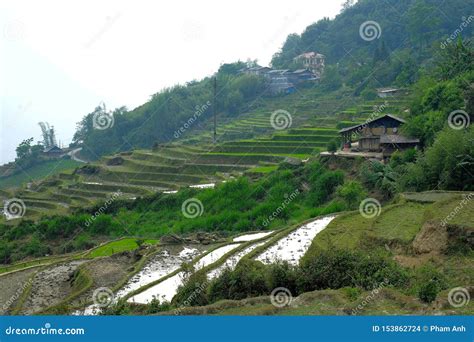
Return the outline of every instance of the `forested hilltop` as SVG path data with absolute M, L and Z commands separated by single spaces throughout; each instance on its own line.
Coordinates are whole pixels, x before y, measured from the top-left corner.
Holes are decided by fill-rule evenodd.
M 468 39 L 472 34 L 472 25 L 461 26 L 463 22 L 469 21 L 472 5 L 468 1 L 456 0 L 447 2 L 440 0 L 389 0 L 385 1 L 361 0 L 354 5 L 350 5 L 332 20 L 324 19 L 307 27 L 301 35 L 293 34 L 288 36 L 281 50 L 275 54 L 271 65 L 276 68 L 292 68 L 293 58 L 306 51 L 316 51 L 326 56 L 326 68 L 319 91 L 309 95 L 316 99 L 341 90 L 348 91 L 356 97 L 371 98 L 375 97 L 375 88 L 391 85 L 402 87 L 409 86 L 421 77 L 425 69 L 433 64 L 433 57 L 441 51 L 445 38 L 462 29 L 461 36 Z M 105 131 L 93 129 L 92 117 L 100 108 L 86 116 L 79 125 L 74 140 L 74 144 L 85 146 L 83 153 L 88 159 L 96 159 L 103 155 L 139 147 L 151 148 L 155 143 L 175 141 L 175 133 L 196 113 L 196 107 L 205 109 L 199 112 L 199 117 L 186 133 L 191 135 L 194 130 L 203 128 L 212 113 L 212 107 L 205 104 L 212 102 L 212 78 L 207 78 L 163 90 L 153 95 L 149 101 L 136 109 L 129 111 L 124 107 L 113 111 L 115 122 L 113 126 Z M 274 100 L 260 78 L 250 75 L 241 75 L 238 71 L 247 65 L 242 62 L 223 64 L 216 74 L 218 85 L 217 108 L 221 120 L 235 117 L 239 114 L 267 108 Z M 380 27 L 380 32 L 372 32 L 380 37 L 372 41 L 361 40 L 359 31 L 361 23 L 375 20 Z

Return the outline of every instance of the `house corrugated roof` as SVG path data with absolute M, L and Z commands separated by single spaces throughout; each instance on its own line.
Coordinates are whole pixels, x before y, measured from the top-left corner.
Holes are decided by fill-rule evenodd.
M 379 120 L 385 117 L 389 117 L 402 123 L 406 123 L 406 121 L 398 117 L 391 114 L 386 114 L 377 118 L 366 122 L 361 124 L 356 125 L 349 127 L 344 128 L 340 130 L 339 129 L 339 133 L 348 132 L 346 131 L 351 131 L 360 127 L 366 126 L 367 125 L 371 123 Z

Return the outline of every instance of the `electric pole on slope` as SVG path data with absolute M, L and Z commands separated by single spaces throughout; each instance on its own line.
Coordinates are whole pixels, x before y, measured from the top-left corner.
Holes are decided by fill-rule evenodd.
M 217 77 L 214 77 L 213 84 L 213 108 L 214 126 L 213 139 L 213 143 L 216 144 L 217 140 L 216 126 L 217 124 L 216 116 L 217 112 Z

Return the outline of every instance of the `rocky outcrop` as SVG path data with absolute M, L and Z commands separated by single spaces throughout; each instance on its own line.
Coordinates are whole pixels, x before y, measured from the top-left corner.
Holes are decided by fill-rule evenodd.
M 181 237 L 175 234 L 171 234 L 163 236 L 160 240 L 161 244 L 202 244 L 206 245 L 224 241 L 218 234 L 203 232 L 198 232 L 191 235 L 185 237 Z
M 106 164 L 109 166 L 118 166 L 123 164 L 124 163 L 124 159 L 121 157 L 114 157 L 114 158 L 107 160 Z
M 160 243 L 163 244 L 181 244 L 186 242 L 186 240 L 185 239 L 180 237 L 177 235 L 173 234 L 169 234 L 162 237 L 161 236 Z
M 447 246 L 448 242 L 448 233 L 446 227 L 437 222 L 431 221 L 427 221 L 422 227 L 420 231 L 416 236 L 412 244 L 414 252 L 418 254 L 431 253 L 433 252 L 440 253 L 444 252 Z

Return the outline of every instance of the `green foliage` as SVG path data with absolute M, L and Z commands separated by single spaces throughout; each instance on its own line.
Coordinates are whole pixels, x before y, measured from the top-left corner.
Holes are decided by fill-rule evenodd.
M 367 197 L 367 193 L 361 183 L 356 181 L 349 181 L 339 186 L 336 190 L 336 195 L 343 200 L 345 204 L 348 209 L 353 209 L 357 208 L 359 204 L 363 199 Z
M 304 292 L 327 288 L 336 289 L 347 287 L 355 287 L 368 290 L 373 288 L 389 286 L 396 287 L 405 287 L 408 283 L 408 273 L 393 261 L 381 255 L 375 254 L 370 255 L 342 250 L 333 249 L 326 252 L 305 255 L 299 266 L 292 266 L 285 262 L 278 262 L 274 264 L 266 265 L 254 260 L 243 258 L 238 264 L 234 270 L 225 269 L 220 276 L 211 281 L 208 289 L 209 303 L 224 299 L 237 299 L 270 294 L 272 290 L 278 287 L 285 287 L 295 296 Z M 357 297 L 361 291 L 354 289 L 351 295 Z
M 428 282 L 422 285 L 421 286 L 419 291 L 418 294 L 419 299 L 424 302 L 429 303 L 433 302 L 435 300 L 437 295 L 440 290 L 437 284 L 436 283 L 432 281 L 428 281 Z
M 208 298 L 206 290 L 208 285 L 207 275 L 201 272 L 191 274 L 186 280 L 185 278 L 184 284 L 178 287 L 177 293 L 173 299 L 172 304 L 180 306 L 200 306 L 208 304 Z
M 341 170 L 331 171 L 322 171 L 315 165 L 314 170 L 309 177 L 311 184 L 311 188 L 309 194 L 309 199 L 310 203 L 317 206 L 323 203 L 328 200 L 335 190 L 337 186 L 341 185 L 344 180 L 344 174 Z
M 428 148 L 424 156 L 417 158 L 416 162 L 410 162 L 405 165 L 403 174 L 399 181 L 401 188 L 408 190 L 420 190 L 437 188 L 441 189 L 460 190 L 464 190 L 468 191 L 473 189 L 472 185 L 474 181 L 472 169 L 474 171 L 474 148 L 472 142 L 474 138 L 474 130 L 472 126 L 465 130 L 454 130 L 448 127 L 439 133 L 433 145 Z
M 386 198 L 392 197 L 397 191 L 397 180 L 399 175 L 393 169 L 390 164 L 386 165 L 380 162 L 376 161 L 369 161 L 362 164 L 359 172 L 359 176 L 363 183 L 365 185 L 370 189 L 376 189 L 381 190 Z
M 330 140 L 327 145 L 327 151 L 333 153 L 337 151 L 338 146 L 336 141 L 334 140 Z
M 16 243 L 27 240 L 36 230 L 42 244 L 54 247 L 49 253 L 61 253 L 87 249 L 104 237 L 110 238 L 131 235 L 150 238 L 158 238 L 164 234 L 203 231 L 238 232 L 282 227 L 289 222 L 307 219 L 312 216 L 344 210 L 344 203 L 328 203 L 338 185 L 343 183 L 344 174 L 340 171 L 328 171 L 326 167 L 316 162 L 311 162 L 301 165 L 284 166 L 255 181 L 242 177 L 219 184 L 215 189 L 199 190 L 187 187 L 174 194 L 157 193 L 132 200 L 114 200 L 106 206 L 99 202 L 92 207 L 79 209 L 74 215 L 66 216 L 57 215 L 43 218 L 35 222 L 23 220 L 14 228 L 6 225 L 0 225 L 0 240 L 4 239 L 15 252 L 9 253 L 10 260 L 17 260 L 25 257 L 29 253 L 39 254 L 37 251 L 22 249 L 15 251 Z M 181 206 L 185 200 L 195 197 L 203 203 L 203 211 L 201 215 L 191 220 L 183 215 Z M 93 252 L 106 255 L 136 248 L 138 244 L 134 240 L 129 244 L 126 239 Z M 302 191 L 303 184 L 311 184 L 310 192 Z
M 441 273 L 432 265 L 428 264 L 416 270 L 411 282 L 412 282 L 412 287 L 414 287 L 419 297 L 423 302 L 430 303 L 435 300 L 438 293 L 443 289 L 447 288 L 447 281 L 445 276 Z
M 266 294 L 268 290 L 264 272 L 265 267 L 261 262 L 248 259 L 242 259 L 233 271 L 225 270 L 221 276 L 211 282 L 209 290 L 209 298 L 211 302 L 221 299 L 241 299 L 252 296 L 257 296 Z

